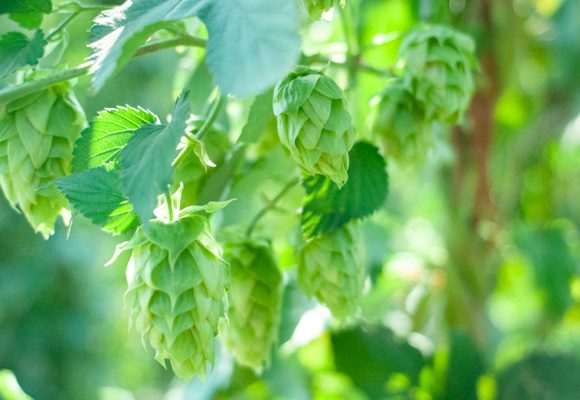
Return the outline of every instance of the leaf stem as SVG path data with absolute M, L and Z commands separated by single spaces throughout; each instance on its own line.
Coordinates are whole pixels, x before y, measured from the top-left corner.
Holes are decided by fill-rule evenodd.
M 224 98 L 217 89 L 217 96 L 212 105 L 204 122 L 202 126 L 196 134 L 195 138 L 201 141 L 206 134 L 207 134 L 214 123 L 215 122 L 224 103 Z
M 246 236 L 250 237 L 258 223 L 264 215 L 276 206 L 276 205 L 291 189 L 299 183 L 299 179 L 295 178 L 287 183 L 285 187 L 263 208 L 256 214 L 248 226 L 246 232 Z
M 64 19 L 59 26 L 56 27 L 46 38 L 47 41 L 51 41 L 53 39 L 63 30 L 78 16 L 83 12 L 81 11 L 76 11 Z
M 55 84 L 83 76 L 88 74 L 90 69 L 91 63 L 87 62 L 71 69 L 56 73 L 48 77 L 23 83 L 18 85 L 8 87 L 0 90 L 0 104 L 7 103 L 30 94 L 47 88 Z M 170 39 L 158 42 L 147 44 L 141 47 L 133 57 L 137 57 L 171 47 L 180 46 L 205 47 L 206 40 L 191 36 L 184 36 L 179 38 Z

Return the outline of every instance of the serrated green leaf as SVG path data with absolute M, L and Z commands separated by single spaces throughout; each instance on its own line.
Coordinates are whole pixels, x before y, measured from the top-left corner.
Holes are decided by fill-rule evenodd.
M 26 35 L 19 32 L 8 32 L 0 38 L 0 80 L 24 65 L 36 65 L 44 53 L 44 47 L 47 43 L 41 30 L 37 30 L 30 41 Z
M 94 90 L 99 90 L 104 85 L 105 81 L 125 63 L 147 39 L 149 35 L 159 29 L 163 22 L 173 21 L 195 16 L 208 4 L 209 0 L 136 0 L 127 1 L 122 5 L 102 13 L 95 19 L 95 25 L 90 29 L 93 36 L 89 46 L 92 50 L 90 58 L 93 62 L 90 71 L 93 75 L 92 86 Z
M 177 146 L 185 130 L 190 109 L 186 99 L 187 95 L 183 94 L 177 100 L 172 113 L 171 122 L 167 125 L 146 125 L 138 129 L 121 152 L 120 158 L 123 169 L 122 176 L 122 185 L 142 223 L 146 223 L 152 217 L 157 201 L 157 196 L 163 192 L 171 184 L 173 171 L 172 164 L 177 152 Z
M 92 168 L 98 167 L 107 163 L 117 160 L 119 154 L 135 131 L 145 125 L 157 123 L 158 119 L 156 115 L 149 111 L 141 108 L 136 108 L 129 106 L 123 106 L 110 109 L 106 109 L 100 112 L 89 128 L 85 129 L 76 143 L 73 155 L 73 171 L 77 172 Z
M 248 144 L 254 143 L 258 141 L 270 122 L 275 119 L 273 112 L 272 100 L 273 96 L 273 89 L 271 89 L 256 97 L 250 109 L 247 121 L 243 128 L 240 136 L 237 142 Z
M 115 170 L 108 171 L 104 168 L 100 167 L 73 174 L 59 179 L 54 182 L 59 189 L 64 194 L 75 210 L 105 230 L 114 234 L 120 234 L 136 226 L 138 221 L 128 197 L 122 193 L 119 172 Z
M 288 72 L 298 60 L 300 44 L 296 3 L 283 0 L 166 0 L 161 2 L 157 0 L 135 0 L 103 13 L 95 20 L 96 24 L 91 30 L 93 37 L 90 45 L 93 77 L 92 85 L 95 90 L 100 89 L 108 78 L 126 62 L 146 40 L 149 35 L 162 27 L 164 23 L 198 15 L 206 25 L 209 33 L 207 48 L 207 62 L 216 82 L 224 92 L 242 97 L 256 95 L 271 86 Z
M 0 14 L 4 14 L 6 13 L 10 14 L 10 18 L 17 22 L 23 27 L 29 29 L 34 29 L 39 27 L 42 21 L 43 15 L 52 12 L 52 7 L 51 0 L 4 0 L 0 2 Z
M 375 146 L 364 142 L 357 142 L 349 153 L 350 163 L 347 183 L 340 189 L 329 179 L 319 175 L 306 177 L 303 183 L 307 193 L 302 214 L 302 228 L 305 236 L 310 237 L 337 230 L 352 220 L 362 218 L 370 215 L 379 209 L 385 201 L 388 191 L 388 179 L 385 162 Z
M 206 25 L 209 35 L 207 50 L 207 62 L 216 82 L 224 92 L 243 97 L 255 95 L 265 90 L 285 76 L 298 60 L 300 48 L 300 36 L 298 32 L 297 2 L 284 0 L 214 0 L 201 12 L 200 17 Z

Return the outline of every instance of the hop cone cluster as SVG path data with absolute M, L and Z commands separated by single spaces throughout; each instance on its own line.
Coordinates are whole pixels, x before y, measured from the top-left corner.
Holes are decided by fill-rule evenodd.
M 470 37 L 443 26 L 433 26 L 418 29 L 409 34 L 404 40 L 399 51 L 399 61 L 405 68 L 404 80 L 407 86 L 424 109 L 426 118 L 452 124 L 460 122 L 474 93 L 475 89 L 473 70 L 477 65 L 474 55 L 475 45 Z
M 324 12 L 329 10 L 333 6 L 334 2 L 333 0 L 303 0 L 304 6 L 309 16 L 313 19 L 319 19 Z
M 86 123 L 83 110 L 67 84 L 61 84 L 11 102 L 0 108 L 0 185 L 11 206 L 20 209 L 36 232 L 40 232 L 46 238 L 53 233 L 56 220 L 68 206 L 64 197 L 50 182 L 55 179 L 70 174 L 73 145 Z
M 280 311 L 282 291 L 282 276 L 279 270 L 271 247 L 266 242 L 247 241 L 229 246 L 226 251 L 226 257 L 230 264 L 231 284 L 229 295 L 229 324 L 224 330 L 225 342 L 232 350 L 238 362 L 259 371 L 264 365 L 268 365 L 272 348 L 276 344 L 280 320 Z
M 340 187 L 346 182 L 349 163 L 348 153 L 355 141 L 355 135 L 351 125 L 351 118 L 348 112 L 342 91 L 334 81 L 320 72 L 304 67 L 299 67 L 277 86 L 274 95 L 274 109 L 278 122 L 278 132 L 281 142 L 288 150 L 297 163 L 306 173 L 324 175 L 331 179 Z
M 127 300 L 132 309 L 132 319 L 137 329 L 156 351 L 156 360 L 163 364 L 168 359 L 176 374 L 186 381 L 195 375 L 205 377 L 207 361 L 213 364 L 215 353 L 215 338 L 220 318 L 224 315 L 224 296 L 228 278 L 227 264 L 221 259 L 221 249 L 210 233 L 206 219 L 197 214 L 171 223 L 152 221 L 146 229 L 139 228 L 132 239 L 122 246 L 120 250 L 131 250 L 131 258 L 127 274 L 128 282 Z
M 309 296 L 315 296 L 319 301 L 327 306 L 336 317 L 341 318 L 353 315 L 357 310 L 362 293 L 365 275 L 364 265 L 362 259 L 361 244 L 357 227 L 351 223 L 340 229 L 311 239 L 304 245 L 299 255 L 298 274 L 298 282 L 303 291 Z
M 424 113 L 417 103 L 411 92 L 407 89 L 401 80 L 397 79 L 382 91 L 377 108 L 377 115 L 373 129 L 374 134 L 378 135 L 384 146 L 386 154 L 402 162 L 415 162 L 424 158 L 429 143 L 428 132 L 429 123 L 425 119 Z

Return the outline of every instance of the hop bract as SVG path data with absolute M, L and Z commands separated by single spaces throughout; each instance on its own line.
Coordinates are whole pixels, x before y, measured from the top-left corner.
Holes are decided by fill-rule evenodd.
M 424 158 L 429 144 L 428 130 L 429 124 L 426 120 L 423 112 L 413 96 L 401 80 L 397 79 L 381 92 L 373 131 L 379 138 L 383 142 L 386 154 L 402 162 L 412 162 L 419 161 Z
M 313 19 L 318 19 L 321 17 L 322 13 L 332 8 L 334 1 L 332 0 L 304 0 L 304 6 L 309 16 Z
M 470 37 L 446 27 L 440 26 L 419 28 L 410 34 L 404 39 L 399 52 L 399 63 L 405 68 L 404 79 L 407 86 L 424 109 L 428 119 L 453 124 L 461 121 L 475 91 L 473 72 L 477 65 L 474 54 L 475 44 Z
M 280 311 L 282 291 L 282 277 L 272 250 L 268 243 L 248 240 L 227 247 L 226 257 L 230 264 L 231 282 L 229 294 L 229 324 L 224 330 L 225 342 L 232 350 L 239 363 L 259 371 L 265 365 L 269 364 L 271 351 L 277 340 L 280 318 Z
M 224 298 L 228 277 L 227 265 L 221 258 L 221 249 L 210 233 L 206 218 L 196 214 L 183 219 L 168 223 L 157 220 L 151 221 L 146 229 L 139 228 L 131 240 L 120 247 L 120 251 L 131 250 L 131 257 L 127 273 L 128 284 L 127 299 L 132 309 L 131 314 L 135 327 L 156 351 L 156 360 L 163 364 L 168 360 L 176 374 L 186 381 L 195 375 L 205 377 L 207 362 L 213 365 L 215 353 L 215 337 L 218 331 L 219 320 L 224 314 Z
M 54 225 L 59 215 L 63 214 L 67 206 L 67 201 L 57 188 L 49 184 L 52 180 L 69 174 L 71 169 L 72 152 L 75 141 L 86 124 L 84 113 L 68 84 L 57 85 L 43 91 L 37 92 L 11 102 L 0 108 L 0 184 L 5 195 L 12 207 L 17 208 L 23 213 L 35 231 L 40 233 L 46 238 L 54 232 Z
M 351 223 L 338 230 L 313 238 L 306 242 L 299 255 L 298 274 L 298 282 L 303 291 L 310 296 L 315 296 L 319 301 L 327 306 L 336 317 L 342 318 L 354 315 L 358 307 L 363 289 L 365 274 L 361 244 L 357 227 Z
M 289 150 L 291 155 L 302 169 L 309 174 L 319 174 L 327 176 L 339 186 L 343 186 L 348 177 L 347 172 L 349 164 L 348 153 L 355 141 L 355 135 L 351 125 L 351 118 L 348 112 L 342 91 L 333 80 L 318 71 L 304 67 L 299 67 L 276 87 L 274 95 L 274 111 L 278 120 L 278 133 L 282 144 Z

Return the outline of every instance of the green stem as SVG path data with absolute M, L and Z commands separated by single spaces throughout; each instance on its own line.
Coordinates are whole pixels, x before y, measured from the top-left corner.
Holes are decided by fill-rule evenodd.
M 279 201 L 295 186 L 299 183 L 299 179 L 295 178 L 286 184 L 286 186 L 268 203 L 266 207 L 262 208 L 255 216 L 250 223 L 246 231 L 246 236 L 250 238 L 254 230 L 261 218 L 267 214 L 267 212 L 274 208 Z
M 53 39 L 72 22 L 75 18 L 81 14 L 81 11 L 76 11 L 63 20 L 60 25 L 53 30 L 46 38 L 47 41 L 51 41 Z
M 181 46 L 200 47 L 202 48 L 206 46 L 207 41 L 201 38 L 190 36 L 180 36 L 182 37 L 173 38 L 149 43 L 143 46 L 135 53 L 135 57 L 165 49 L 170 48 Z
M 88 74 L 90 70 L 91 62 L 60 72 L 48 77 L 5 88 L 0 91 L 0 104 L 7 103 L 30 94 L 47 88 L 55 84 L 83 76 Z M 206 40 L 194 37 L 187 36 L 144 45 L 136 53 L 134 57 L 140 56 L 160 50 L 177 46 L 182 46 L 205 47 Z
M 202 140 L 203 138 L 209 131 L 216 120 L 222 107 L 224 102 L 224 98 L 218 90 L 217 97 L 214 101 L 202 126 L 196 134 L 195 136 L 197 140 Z

